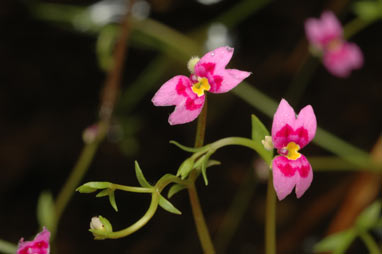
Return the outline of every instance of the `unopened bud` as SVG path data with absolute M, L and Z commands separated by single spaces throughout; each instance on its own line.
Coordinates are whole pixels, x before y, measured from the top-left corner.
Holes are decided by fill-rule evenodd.
M 200 58 L 195 56 L 193 57 L 188 61 L 187 66 L 190 72 L 193 73 L 194 73 L 194 69 L 195 65 L 199 62 Z
M 265 136 L 264 140 L 261 141 L 263 145 L 266 150 L 271 151 L 275 148 L 274 147 L 272 140 L 272 137 L 270 136 Z
M 82 135 L 82 136 L 84 143 L 88 144 L 92 143 L 96 140 L 98 133 L 99 128 L 97 124 L 93 124 L 85 129 Z
M 90 224 L 90 228 L 96 230 L 104 230 L 105 228 L 105 227 L 101 221 L 98 216 L 94 216 L 96 217 L 92 217 Z

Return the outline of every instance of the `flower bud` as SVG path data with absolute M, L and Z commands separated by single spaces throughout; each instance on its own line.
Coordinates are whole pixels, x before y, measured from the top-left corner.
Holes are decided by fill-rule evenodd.
M 194 68 L 197 63 L 198 61 L 199 63 L 200 58 L 195 56 L 194 56 L 188 61 L 187 66 L 188 68 L 191 73 L 194 73 Z
M 265 136 L 265 138 L 261 141 L 263 145 L 266 150 L 271 151 L 275 148 L 274 147 L 272 140 L 272 137 L 270 136 Z
M 104 230 L 105 227 L 101 221 L 98 216 L 94 216 L 96 217 L 92 217 L 90 224 L 90 228 L 96 230 Z

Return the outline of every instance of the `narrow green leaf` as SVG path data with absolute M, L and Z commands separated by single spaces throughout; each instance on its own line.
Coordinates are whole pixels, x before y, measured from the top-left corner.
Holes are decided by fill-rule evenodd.
M 251 116 L 252 124 L 252 140 L 256 142 L 261 150 L 259 153 L 267 163 L 271 161 L 273 156 L 273 150 L 268 151 L 270 150 L 265 149 L 263 143 L 262 145 L 262 140 L 264 140 L 266 136 L 270 136 L 269 132 L 262 122 L 254 115 Z
M 178 214 L 176 215 L 180 215 L 182 214 L 181 211 L 180 211 L 174 206 L 173 206 L 171 202 L 170 202 L 161 195 L 160 194 L 159 204 L 163 209 L 171 213 Z
M 8 254 L 12 254 L 16 253 L 17 249 L 17 245 L 14 244 L 0 239 L 0 253 Z
M 135 161 L 135 171 L 137 179 L 139 183 L 142 187 L 152 187 L 145 178 L 141 169 L 137 161 Z
M 360 229 L 362 229 L 366 231 L 377 224 L 379 217 L 380 219 L 381 213 L 381 208 L 382 204 L 381 200 L 377 200 L 364 210 L 358 217 L 356 222 L 356 226 Z
M 110 187 L 111 185 L 111 183 L 109 182 L 90 182 L 86 183 L 77 188 L 76 191 L 80 192 L 81 193 L 91 193 L 96 191 L 99 189 L 105 189 Z
M 207 160 L 209 159 L 207 159 L 202 163 L 201 168 L 201 170 L 204 182 L 207 187 L 208 185 L 208 180 L 206 171 L 207 169 Z
M 114 209 L 117 213 L 118 212 L 117 203 L 116 205 L 115 196 L 115 191 L 111 191 L 109 195 L 109 201 L 111 205 Z
M 209 149 L 206 146 L 202 147 L 195 148 L 193 147 L 189 147 L 182 145 L 179 143 L 175 141 L 172 141 L 171 139 L 170 143 L 175 145 L 181 149 L 185 151 L 193 153 L 198 152 L 205 150 Z
M 108 194 L 113 190 L 108 189 L 105 189 L 101 191 L 95 196 L 98 197 L 102 197 L 110 195 Z
M 343 231 L 335 234 L 330 235 L 323 239 L 318 243 L 314 246 L 314 252 L 325 252 L 342 253 L 346 253 L 346 250 L 352 242 L 356 236 L 357 235 L 355 230 L 354 229 L 350 229 L 350 230 Z
M 171 186 L 168 192 L 168 193 L 167 197 L 170 198 L 177 193 L 182 190 L 186 188 L 186 186 L 181 184 L 175 184 Z
M 38 201 L 37 208 L 37 215 L 38 221 L 40 226 L 43 227 L 45 226 L 46 228 L 51 229 L 54 227 L 55 217 L 55 212 L 53 196 L 52 196 L 51 192 L 45 191 L 40 194 Z
M 207 164 L 207 168 L 213 166 L 221 165 L 221 162 L 216 160 L 208 160 Z

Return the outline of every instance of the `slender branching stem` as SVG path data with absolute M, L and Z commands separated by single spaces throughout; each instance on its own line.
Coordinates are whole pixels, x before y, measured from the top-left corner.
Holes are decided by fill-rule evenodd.
M 269 176 L 268 181 L 267 192 L 266 201 L 265 232 L 265 253 L 268 254 L 276 254 L 276 197 L 273 185 L 273 180 L 272 176 Z

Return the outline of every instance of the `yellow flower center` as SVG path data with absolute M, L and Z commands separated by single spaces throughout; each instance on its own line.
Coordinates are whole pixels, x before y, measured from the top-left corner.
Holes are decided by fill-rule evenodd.
M 286 148 L 288 152 L 289 153 L 285 156 L 289 159 L 292 160 L 296 160 L 300 158 L 301 156 L 302 155 L 298 152 L 300 148 L 300 146 L 294 142 L 289 142 Z
M 207 78 L 198 78 L 198 82 L 193 85 L 192 87 L 192 91 L 200 97 L 203 95 L 204 95 L 204 90 L 209 91 L 211 87 L 209 83 Z

